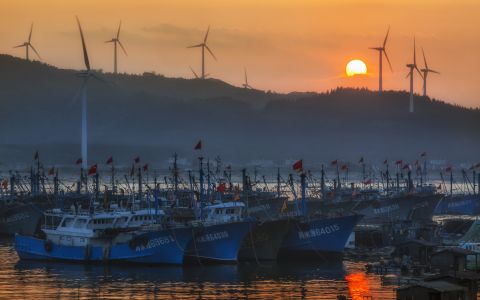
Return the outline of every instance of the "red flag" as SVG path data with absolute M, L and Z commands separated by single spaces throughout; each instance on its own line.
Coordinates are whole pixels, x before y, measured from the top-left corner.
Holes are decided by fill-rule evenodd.
M 54 176 L 55 170 L 55 169 L 53 166 L 50 170 L 49 168 L 48 175 L 52 176 L 53 174 Z
M 224 182 L 220 183 L 217 187 L 217 192 L 224 193 L 226 190 L 226 184 Z
M 2 181 L 2 185 L 3 189 L 6 189 L 4 190 L 8 189 L 8 181 L 9 180 L 5 179 Z
M 80 158 L 76 160 L 76 165 L 78 165 L 82 164 L 83 161 L 82 158 Z
M 147 172 L 149 167 L 148 164 L 145 164 L 143 167 L 143 171 L 146 172 Z
M 453 170 L 451 166 L 449 166 L 444 170 L 447 172 L 452 172 L 452 170 Z
M 385 159 L 383 163 L 384 164 L 388 164 L 388 160 Z
M 358 162 L 359 164 L 363 164 L 364 163 L 364 159 L 362 156 Z
M 331 160 L 331 165 L 337 165 L 338 160 L 337 162 L 337 160 L 333 160 L 332 162 Z
M 403 160 L 398 160 L 394 163 L 397 165 L 401 165 L 403 162 Z
M 34 160 L 38 160 L 39 158 L 39 154 L 37 150 L 34 156 Z
M 113 157 L 109 157 L 106 162 L 107 165 L 109 165 L 113 164 Z
M 301 171 L 303 168 L 303 160 L 299 160 L 293 164 L 292 167 L 294 171 Z
M 345 164 L 341 166 L 341 170 L 348 170 L 348 166 Z
M 89 168 L 88 173 L 88 175 L 96 174 L 97 172 L 97 164 L 93 165 Z
M 130 176 L 133 177 L 134 176 L 135 168 L 134 164 L 133 163 L 130 171 Z
M 405 163 L 405 167 L 404 165 L 402 169 L 410 169 L 410 165 L 406 164 Z
M 194 150 L 201 150 L 202 148 L 202 142 L 200 139 L 196 145 L 195 144 Z
M 426 157 L 427 155 L 427 153 L 426 152 L 422 152 L 421 155 L 421 157 Z
M 366 185 L 371 185 L 373 183 L 372 179 L 369 179 L 363 183 Z
M 137 165 L 140 161 L 140 158 L 141 157 L 137 156 L 134 158 L 134 161 Z

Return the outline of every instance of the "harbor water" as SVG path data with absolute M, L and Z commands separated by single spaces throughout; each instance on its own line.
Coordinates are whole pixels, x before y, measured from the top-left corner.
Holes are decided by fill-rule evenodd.
M 26 261 L 20 261 L 13 247 L 13 239 L 0 239 L 0 299 L 46 299 L 50 298 L 105 299 L 207 299 L 228 298 L 232 299 L 245 298 L 253 299 L 268 298 L 337 299 L 337 295 L 345 295 L 349 299 L 368 299 L 363 296 L 370 296 L 374 299 L 395 299 L 395 289 L 398 285 L 395 276 L 383 276 L 365 273 L 365 262 L 353 262 L 348 260 L 325 263 L 311 261 L 305 262 L 267 262 L 218 265 L 164 266 L 114 265 L 88 265 L 69 263 Z

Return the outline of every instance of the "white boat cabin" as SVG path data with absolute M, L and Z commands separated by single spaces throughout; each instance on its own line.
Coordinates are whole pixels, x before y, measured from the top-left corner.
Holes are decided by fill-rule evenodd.
M 207 205 L 204 209 L 205 216 L 205 221 L 209 222 L 220 223 L 239 221 L 243 218 L 243 213 L 245 209 L 245 204 L 242 202 L 226 202 L 218 204 L 211 205 Z
M 90 243 L 92 239 L 97 239 L 102 237 L 106 231 L 111 230 L 127 231 L 134 230 L 147 225 L 158 223 L 156 221 L 165 217 L 164 211 L 158 211 L 156 215 L 154 210 L 145 209 L 132 211 L 124 210 L 96 212 L 92 214 L 86 213 L 79 213 L 75 214 L 62 212 L 61 210 L 55 209 L 45 213 L 45 222 L 41 229 L 46 235 L 49 240 L 56 244 L 75 246 L 84 246 Z

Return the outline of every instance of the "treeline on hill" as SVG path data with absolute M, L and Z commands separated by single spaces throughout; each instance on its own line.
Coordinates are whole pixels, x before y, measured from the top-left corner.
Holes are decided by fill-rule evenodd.
M 388 91 L 380 96 L 373 90 L 340 88 L 324 93 L 298 93 L 282 94 L 239 88 L 215 79 L 202 80 L 196 79 L 168 78 L 150 73 L 141 75 L 113 74 L 102 74 L 111 84 L 90 80 L 88 86 L 89 139 L 93 149 L 92 158 L 113 154 L 128 157 L 132 151 L 163 160 L 174 151 L 182 155 L 191 155 L 193 144 L 199 139 L 204 140 L 205 148 L 212 156 L 219 154 L 231 160 L 244 161 L 255 159 L 271 159 L 275 160 L 299 158 L 318 160 L 334 158 L 355 159 L 359 156 L 379 160 L 389 157 L 413 159 L 422 151 L 428 151 L 432 157 L 457 161 L 477 161 L 480 144 L 480 111 L 453 105 L 419 96 L 415 98 L 415 114 L 408 113 L 408 92 Z M 75 99 L 82 83 L 73 70 L 64 70 L 37 62 L 30 62 L 0 54 L 0 134 L 1 144 L 10 146 L 4 148 L 2 161 L 9 160 L 22 161 L 31 157 L 18 149 L 44 148 L 50 156 L 66 160 L 78 154 L 80 135 L 80 99 Z

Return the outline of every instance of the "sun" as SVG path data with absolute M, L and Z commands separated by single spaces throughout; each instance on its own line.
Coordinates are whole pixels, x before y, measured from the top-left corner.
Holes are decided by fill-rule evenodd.
M 366 74 L 367 73 L 367 69 L 366 65 L 363 61 L 358 59 L 354 59 L 349 62 L 348 63 L 346 66 L 346 75 L 349 77 L 356 75 Z

